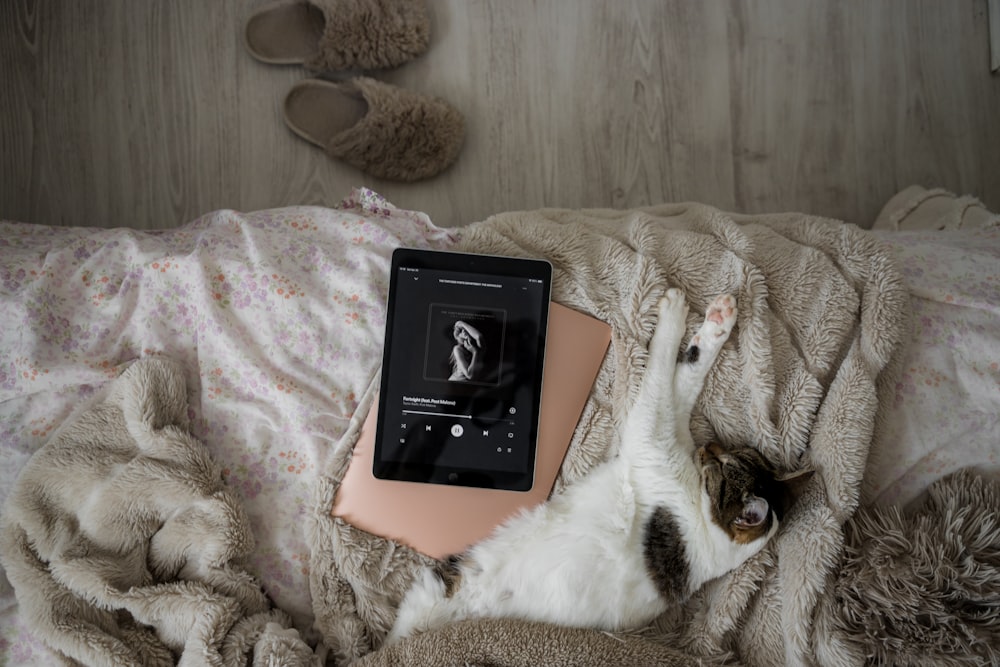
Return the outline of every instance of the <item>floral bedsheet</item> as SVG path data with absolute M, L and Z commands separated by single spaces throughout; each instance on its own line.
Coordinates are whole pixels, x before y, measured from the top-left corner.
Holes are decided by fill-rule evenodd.
M 126 363 L 144 354 L 163 353 L 182 361 L 187 369 L 192 430 L 223 467 L 228 484 L 238 491 L 249 513 L 258 545 L 249 565 L 277 605 L 291 614 L 300 630 L 308 634 L 312 619 L 308 580 L 309 554 L 304 527 L 315 474 L 344 432 L 362 393 L 368 388 L 380 363 L 389 262 L 395 246 L 446 248 L 454 241 L 451 232 L 435 227 L 425 214 L 397 209 L 372 191 L 356 190 L 337 208 L 296 207 L 249 213 L 217 210 L 173 231 L 150 232 L 121 229 L 64 228 L 0 222 L 0 458 L 0 504 L 4 501 L 19 471 L 62 421 Z M 34 639 L 18 615 L 13 591 L 5 576 L 0 576 L 0 664 L 42 664 L 56 657 Z
M 960 468 L 973 467 L 986 474 L 1000 475 L 1000 226 L 994 225 L 956 231 L 877 232 L 878 237 L 894 250 L 910 291 L 913 317 L 913 336 L 886 430 L 883 449 L 876 453 L 868 472 L 872 503 L 904 505 L 917 498 L 931 483 Z

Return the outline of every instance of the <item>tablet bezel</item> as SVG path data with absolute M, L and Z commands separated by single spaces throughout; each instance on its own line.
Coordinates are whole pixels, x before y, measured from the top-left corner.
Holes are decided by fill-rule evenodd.
M 401 307 L 397 296 L 399 280 L 402 268 L 414 268 L 444 272 L 539 280 L 543 291 L 537 315 L 538 326 L 535 353 L 534 375 L 531 379 L 531 413 L 528 417 L 527 468 L 523 471 L 498 470 L 478 467 L 457 468 L 429 462 L 421 463 L 386 460 L 383 456 L 383 444 L 387 435 L 388 400 L 379 400 L 372 472 L 377 479 L 523 491 L 528 491 L 533 487 L 544 360 L 552 279 L 552 265 L 546 260 L 407 248 L 397 248 L 392 255 L 382 361 L 380 398 L 392 390 L 389 386 L 392 364 L 406 362 L 412 347 L 397 344 L 394 340 L 393 329 Z M 476 307 L 489 308 L 490 303 L 481 303 Z

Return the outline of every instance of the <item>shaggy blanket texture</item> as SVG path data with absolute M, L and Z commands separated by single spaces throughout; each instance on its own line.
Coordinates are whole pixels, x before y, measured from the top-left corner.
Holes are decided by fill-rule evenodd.
M 1000 664 L 1000 480 L 989 480 L 965 469 L 934 483 L 918 506 L 905 513 L 896 507 L 863 508 L 849 521 L 844 562 L 823 611 L 844 647 L 852 645 L 861 663 L 907 667 L 968 667 Z
M 30 459 L 5 503 L 0 531 L 0 559 L 25 615 L 41 639 L 65 656 L 86 665 L 168 665 L 227 666 L 312 664 L 313 652 L 299 637 L 285 613 L 271 607 L 256 581 L 239 564 L 254 546 L 246 515 L 237 497 L 223 485 L 221 473 L 200 442 L 189 435 L 185 378 L 178 364 L 164 357 L 146 357 L 133 363 L 110 385 L 106 395 L 71 419 Z
M 703 205 L 679 204 L 632 211 L 544 210 L 501 214 L 463 229 L 457 250 L 547 258 L 554 266 L 553 300 L 598 317 L 612 325 L 613 342 L 576 432 L 554 492 L 558 493 L 617 450 L 618 430 L 641 377 L 658 298 L 671 285 L 687 292 L 690 334 L 709 300 L 719 293 L 735 293 L 740 307 L 737 327 L 708 380 L 693 417 L 692 430 L 699 445 L 713 436 L 727 443 L 750 442 L 783 469 L 813 466 L 817 473 L 769 547 L 738 570 L 704 587 L 684 608 L 668 612 L 640 634 L 686 653 L 689 661 L 737 659 L 748 665 L 808 665 L 820 653 L 830 664 L 855 664 L 857 653 L 824 629 L 833 621 L 825 617 L 814 623 L 845 546 L 843 527 L 862 501 L 864 472 L 897 379 L 908 330 L 908 293 L 886 250 L 868 233 L 840 222 L 793 214 L 736 216 Z M 472 621 L 459 633 L 452 628 L 417 637 L 381 652 L 377 650 L 413 574 L 428 559 L 405 547 L 364 532 L 329 516 L 336 488 L 346 469 L 360 423 L 372 399 L 374 385 L 360 405 L 356 422 L 339 445 L 337 463 L 319 483 L 313 530 L 312 589 L 318 629 L 341 658 L 368 655 L 364 664 L 455 665 L 457 655 L 491 664 L 560 664 L 561 657 L 540 649 L 529 659 L 517 654 L 508 637 L 519 636 L 518 644 L 550 645 L 528 639 L 533 630 L 515 621 Z M 602 654 L 593 661 L 568 659 L 565 664 L 607 664 L 615 661 Z M 616 634 L 620 646 L 630 648 L 632 634 Z

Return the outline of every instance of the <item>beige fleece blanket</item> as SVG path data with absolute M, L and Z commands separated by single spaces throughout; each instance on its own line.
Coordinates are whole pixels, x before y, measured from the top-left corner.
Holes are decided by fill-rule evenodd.
M 240 565 L 255 543 L 239 499 L 223 485 L 221 473 L 202 444 L 188 434 L 187 393 L 181 366 L 166 357 L 144 357 L 127 368 L 92 405 L 82 407 L 30 460 L 7 497 L 0 523 L 0 561 L 17 594 L 22 613 L 38 637 L 77 665 L 176 665 L 239 667 L 247 665 L 314 665 L 313 651 L 302 641 L 285 613 L 271 607 L 258 584 Z
M 818 608 L 844 546 L 842 527 L 862 500 L 864 470 L 879 441 L 879 424 L 891 399 L 908 330 L 908 295 L 889 255 L 869 233 L 839 222 L 792 214 L 735 216 L 695 203 L 628 211 L 544 210 L 501 214 L 463 230 L 458 249 L 472 252 L 543 257 L 554 265 L 553 300 L 610 322 L 614 337 L 564 465 L 555 493 L 617 451 L 617 431 L 640 379 L 658 297 L 671 285 L 684 289 L 691 304 L 690 331 L 712 296 L 732 291 L 740 301 L 737 328 L 700 397 L 691 426 L 698 442 L 711 437 L 751 443 L 783 468 L 814 467 L 818 472 L 776 537 L 760 555 L 731 574 L 706 586 L 684 609 L 668 612 L 640 634 L 687 655 L 759 665 L 807 665 L 818 655 L 828 664 L 852 664 L 857 657 L 836 641 Z M 318 628 L 341 657 L 365 656 L 365 665 L 540 664 L 613 664 L 603 648 L 592 660 L 560 653 L 559 630 L 509 621 L 475 621 L 408 640 L 395 647 L 377 651 L 416 567 L 427 560 L 407 548 L 366 533 L 330 517 L 333 495 L 347 465 L 359 424 L 354 424 L 339 446 L 335 466 L 320 480 L 313 529 L 312 588 Z M 623 651 L 634 649 L 635 634 L 614 634 Z M 372 392 L 358 410 L 365 415 Z M 537 647 L 525 657 L 522 644 Z M 608 633 L 590 633 L 595 642 Z

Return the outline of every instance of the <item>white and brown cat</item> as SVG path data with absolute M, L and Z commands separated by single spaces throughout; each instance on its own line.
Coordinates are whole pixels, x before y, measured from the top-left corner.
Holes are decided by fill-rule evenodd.
M 736 322 L 736 300 L 730 295 L 715 298 L 702 324 L 678 359 L 688 310 L 683 292 L 671 288 L 659 303 L 659 320 L 651 342 L 643 381 L 625 421 L 618 454 L 545 503 L 512 518 L 484 540 L 440 567 L 422 569 L 404 597 L 386 643 L 457 620 L 480 617 L 512 617 L 577 627 L 618 630 L 643 626 L 674 604 L 684 600 L 705 583 L 730 571 L 761 550 L 777 529 L 788 501 L 787 478 L 783 480 L 757 451 L 749 447 L 724 448 L 714 443 L 696 449 L 689 426 L 692 409 L 706 378 Z

